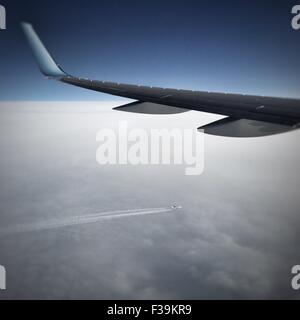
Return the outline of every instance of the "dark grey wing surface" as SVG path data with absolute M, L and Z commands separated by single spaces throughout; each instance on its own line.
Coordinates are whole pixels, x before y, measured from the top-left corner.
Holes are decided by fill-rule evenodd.
M 153 114 L 165 114 L 182 112 L 185 110 L 194 110 L 222 115 L 230 117 L 231 129 L 231 136 L 234 136 L 232 127 L 239 127 L 238 132 L 240 132 L 243 122 L 236 123 L 236 120 L 243 119 L 275 124 L 279 125 L 273 130 L 260 130 L 260 134 L 264 131 L 268 134 L 286 131 L 287 129 L 296 128 L 300 123 L 300 100 L 294 99 L 269 97 L 235 94 L 215 93 L 199 91 L 183 90 L 143 86 L 85 79 L 75 77 L 68 75 L 57 65 L 44 46 L 30 24 L 25 23 L 23 26 L 24 31 L 42 72 L 47 76 L 68 84 L 100 92 L 137 100 L 140 103 L 132 104 L 132 109 L 128 106 L 123 111 L 146 113 L 151 113 L 151 105 L 153 109 Z M 228 131 L 228 122 L 217 124 L 217 132 L 221 133 L 222 125 L 226 125 Z M 158 105 L 161 107 L 167 107 L 164 112 L 159 110 L 153 105 Z M 172 113 L 171 108 L 176 108 Z M 260 127 L 257 123 L 255 127 Z M 148 103 L 147 106 L 143 103 Z
M 213 93 L 197 91 L 181 90 L 123 84 L 70 77 L 62 77 L 60 81 L 70 84 L 92 90 L 106 93 L 142 101 L 156 103 L 179 108 L 200 111 L 228 116 L 239 119 L 241 118 L 262 121 L 283 124 L 293 126 L 300 123 L 300 100 L 281 98 L 241 95 L 235 94 Z

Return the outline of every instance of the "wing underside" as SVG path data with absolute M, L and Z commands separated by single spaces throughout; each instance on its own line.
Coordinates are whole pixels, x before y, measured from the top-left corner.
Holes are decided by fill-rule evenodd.
M 43 74 L 47 76 L 68 84 L 100 92 L 132 99 L 137 100 L 137 102 L 117 108 L 116 110 L 149 114 L 174 114 L 192 110 L 212 113 L 229 117 L 226 121 L 221 121 L 202 127 L 208 133 L 222 135 L 242 137 L 247 136 L 256 136 L 267 135 L 291 130 L 297 128 L 300 123 L 300 100 L 296 99 L 281 98 L 236 94 L 216 93 L 200 91 L 182 90 L 143 86 L 85 79 L 71 76 L 65 73 L 55 62 L 46 49 L 30 24 L 24 23 L 23 28 L 34 55 Z
M 166 115 L 177 114 L 186 112 L 190 111 L 188 109 L 184 109 L 175 107 L 171 107 L 166 105 L 152 103 L 148 102 L 137 101 L 132 103 L 131 103 L 114 108 L 114 110 L 133 113 L 147 114 L 156 115 Z

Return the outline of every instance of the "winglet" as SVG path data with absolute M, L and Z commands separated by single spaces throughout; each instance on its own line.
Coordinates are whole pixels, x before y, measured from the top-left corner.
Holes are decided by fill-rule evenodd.
M 31 48 L 36 59 L 38 65 L 41 71 L 45 76 L 53 78 L 57 78 L 66 77 L 67 75 L 57 64 L 54 60 L 49 53 L 36 33 L 32 25 L 28 23 L 24 22 L 21 25 L 24 32 Z

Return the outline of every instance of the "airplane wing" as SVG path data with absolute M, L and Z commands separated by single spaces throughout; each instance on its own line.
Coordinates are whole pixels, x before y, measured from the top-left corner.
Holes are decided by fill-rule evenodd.
M 41 71 L 47 77 L 53 79 L 58 80 L 64 83 L 100 92 L 132 99 L 138 101 L 115 109 L 130 112 L 154 114 L 171 114 L 184 112 L 190 110 L 212 113 L 225 116 L 226 118 L 199 128 L 204 129 L 206 133 L 225 136 L 240 137 L 248 137 L 261 136 L 284 132 L 295 129 L 300 126 L 300 100 L 296 99 L 271 97 L 237 94 L 217 93 L 200 91 L 184 90 L 144 86 L 86 79 L 72 76 L 64 72 L 62 68 L 56 63 L 49 53 L 32 27 L 29 23 L 22 23 L 22 27 Z

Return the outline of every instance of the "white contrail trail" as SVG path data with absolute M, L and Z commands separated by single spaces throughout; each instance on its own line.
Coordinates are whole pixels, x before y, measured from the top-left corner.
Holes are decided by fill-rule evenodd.
M 163 207 L 161 208 L 135 209 L 133 210 L 111 211 L 94 214 L 83 215 L 79 216 L 71 217 L 60 219 L 54 219 L 35 223 L 18 225 L 13 227 L 0 229 L 0 236 L 4 236 L 22 233 L 37 231 L 53 229 L 69 226 L 85 224 L 98 222 L 102 222 L 114 219 L 135 216 L 149 215 L 169 212 L 178 208 L 172 207 Z

